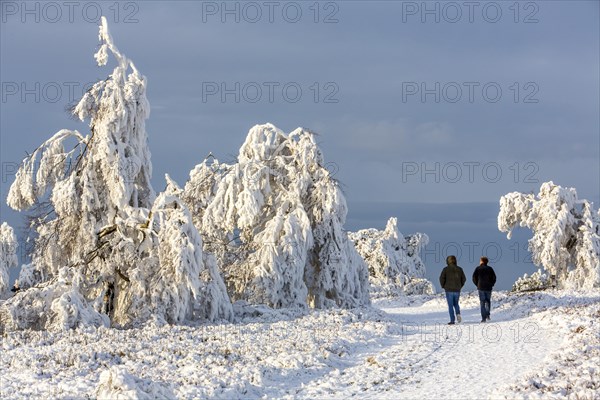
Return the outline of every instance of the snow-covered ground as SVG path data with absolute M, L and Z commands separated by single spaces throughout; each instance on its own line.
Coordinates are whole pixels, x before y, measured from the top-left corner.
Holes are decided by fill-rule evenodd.
M 151 323 L 140 329 L 120 330 L 102 328 L 54 333 L 26 331 L 3 334 L 0 358 L 0 398 L 137 398 L 346 398 L 350 397 L 373 398 L 561 398 L 565 396 L 587 399 L 600 398 L 600 293 L 556 292 L 519 293 L 493 292 L 492 322 L 481 324 L 476 293 L 463 294 L 461 302 L 464 323 L 450 327 L 443 295 L 380 299 L 370 308 L 348 310 L 294 311 L 245 306 L 236 306 L 237 323 L 190 326 L 156 326 Z

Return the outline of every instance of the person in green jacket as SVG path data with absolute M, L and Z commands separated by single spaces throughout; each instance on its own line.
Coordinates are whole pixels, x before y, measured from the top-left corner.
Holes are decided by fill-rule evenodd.
M 466 281 L 466 277 L 462 268 L 457 265 L 457 261 L 455 255 L 449 255 L 446 260 L 447 266 L 442 271 L 439 279 L 441 287 L 445 290 L 448 306 L 450 318 L 449 326 L 455 324 L 455 312 L 456 314 L 456 320 L 460 323 L 462 319 L 461 318 L 459 302 L 460 292 Z

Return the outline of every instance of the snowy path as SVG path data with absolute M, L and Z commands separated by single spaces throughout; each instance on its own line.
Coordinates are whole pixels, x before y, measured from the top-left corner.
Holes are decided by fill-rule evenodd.
M 480 324 L 479 305 L 471 295 L 462 306 L 463 323 L 455 326 L 446 325 L 448 318 L 444 299 L 437 298 L 421 306 L 403 307 L 392 304 L 379 306 L 398 323 L 399 333 L 393 337 L 384 340 L 366 351 L 355 355 L 344 370 L 333 370 L 330 374 L 309 384 L 297 394 L 302 397 L 346 398 L 352 396 L 384 398 L 451 398 L 464 399 L 487 398 L 500 386 L 513 382 L 525 373 L 541 365 L 546 356 L 559 348 L 565 333 L 559 329 L 546 329 L 540 326 L 535 315 L 518 317 L 510 307 L 492 312 L 492 323 Z

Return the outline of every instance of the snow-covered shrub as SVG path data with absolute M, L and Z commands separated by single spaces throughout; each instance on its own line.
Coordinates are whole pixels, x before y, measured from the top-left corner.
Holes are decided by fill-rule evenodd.
M 524 274 L 524 276 L 517 279 L 513 286 L 511 290 L 514 292 L 531 291 L 544 290 L 550 288 L 552 284 L 552 279 L 545 273 L 543 273 L 541 269 L 539 269 L 530 276 L 528 274 Z
M 206 160 L 192 171 L 182 196 L 193 213 L 194 222 L 205 239 L 205 249 L 216 255 L 232 298 L 236 300 L 242 299 L 275 307 L 310 306 L 318 308 L 334 306 L 353 307 L 369 303 L 367 268 L 343 230 L 347 209 L 345 198 L 338 185 L 324 166 L 323 156 L 311 133 L 300 128 L 287 135 L 270 124 L 256 126 L 251 129 L 239 153 L 238 162 L 232 165 Z
M 435 294 L 434 286 L 425 278 L 425 266 L 420 257 L 420 251 L 429 242 L 427 235 L 419 233 L 405 237 L 399 232 L 397 225 L 397 219 L 393 217 L 388 220 L 386 227 L 383 231 L 371 228 L 348 234 L 358 252 L 368 265 L 369 270 L 372 293 L 384 296 L 408 294 Z
M 34 286 L 45 281 L 44 277 L 42 275 L 42 271 L 32 264 L 31 263 L 22 265 L 19 275 L 19 285 L 20 289 L 26 289 L 30 287 Z
M 84 326 L 109 326 L 108 317 L 96 311 L 83 297 L 79 286 L 82 281 L 82 277 L 77 275 L 73 270 L 65 267 L 61 269 L 56 277 L 48 281 L 26 290 L 22 290 L 5 302 L 0 309 L 0 324 L 5 331 L 25 329 L 59 331 Z
M 410 278 L 408 282 L 404 285 L 404 295 L 432 295 L 436 293 L 435 287 L 434 287 L 433 283 L 425 278 Z
M 211 253 L 203 252 L 203 259 L 204 267 L 200 276 L 201 281 L 199 302 L 195 303 L 195 313 L 196 317 L 213 321 L 220 319 L 232 320 L 234 315 L 231 301 L 224 282 L 221 276 L 216 259 Z
M 161 399 L 168 400 L 176 398 L 171 387 L 164 383 L 160 383 L 145 379 L 141 379 L 131 374 L 122 366 L 113 366 L 100 374 L 100 380 L 96 388 L 95 396 L 100 400 L 157 400 Z
M 16 236 L 12 228 L 5 222 L 0 225 L 0 296 L 10 287 L 9 276 L 9 268 L 16 267 L 18 263 L 17 254 L 16 252 L 18 244 Z
M 542 185 L 538 195 L 513 192 L 500 198 L 500 211 L 498 217 L 498 226 L 500 231 L 507 232 L 510 240 L 512 229 L 516 226 L 527 227 L 533 231 L 533 237 L 528 242 L 534 264 L 543 267 L 550 275 L 555 275 L 559 286 L 585 289 L 600 287 L 600 213 L 594 211 L 592 204 L 586 200 L 579 200 L 575 188 L 564 188 L 547 181 Z

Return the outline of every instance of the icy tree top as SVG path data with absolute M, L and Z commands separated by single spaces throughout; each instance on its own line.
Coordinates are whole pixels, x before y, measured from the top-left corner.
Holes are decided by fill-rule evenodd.
M 50 187 L 57 186 L 52 196 L 55 208 L 72 211 L 78 208 L 76 200 L 65 198 L 75 196 L 84 202 L 91 201 L 90 209 L 98 208 L 106 196 L 107 201 L 109 220 L 114 214 L 114 210 L 130 207 L 150 207 L 155 195 L 150 183 L 152 169 L 145 125 L 150 109 L 146 96 L 146 80 L 135 67 L 116 47 L 108 30 L 106 20 L 103 16 L 99 37 L 102 44 L 95 56 L 99 66 L 106 65 L 110 51 L 119 63 L 107 79 L 98 82 L 84 95 L 73 111 L 82 121 L 89 117 L 90 135 L 84 137 L 78 131 L 61 130 L 32 153 L 23 163 L 10 190 L 7 201 L 13 209 L 24 210 L 36 203 Z M 74 139 L 79 143 L 72 151 L 65 151 L 64 142 L 68 139 Z M 78 194 L 74 187 L 80 187 Z

